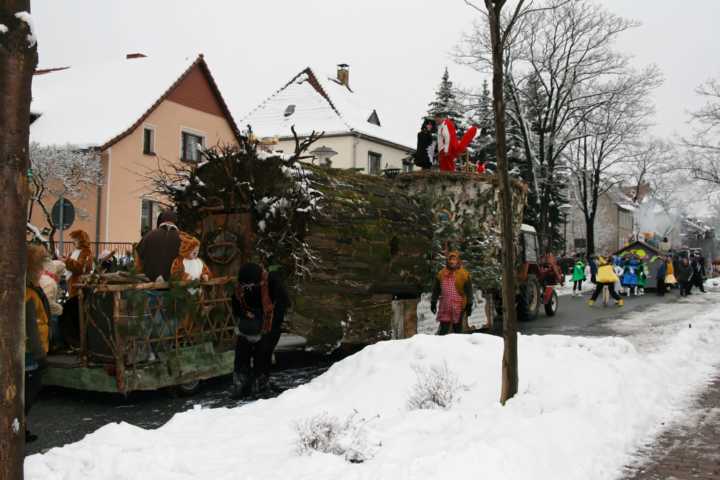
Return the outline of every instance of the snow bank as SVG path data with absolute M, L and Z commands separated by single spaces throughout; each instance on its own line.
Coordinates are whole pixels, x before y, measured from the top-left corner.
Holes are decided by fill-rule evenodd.
M 675 321 L 649 325 L 645 326 L 659 336 L 650 344 L 618 338 L 587 338 L 556 336 L 521 336 L 519 342 L 521 380 L 519 394 L 504 407 L 498 405 L 502 339 L 485 335 L 417 336 L 411 339 L 378 343 L 339 363 L 313 381 L 270 400 L 263 400 L 233 409 L 195 409 L 179 414 L 158 430 L 146 430 L 124 423 L 107 425 L 81 441 L 25 460 L 27 480 L 140 479 L 348 479 L 607 479 L 619 477 L 633 452 L 660 430 L 661 423 L 677 415 L 714 372 L 720 358 L 720 309 L 716 306 L 692 319 L 692 328 L 687 327 L 689 311 L 697 311 L 691 303 L 663 308 Z M 355 412 L 367 420 L 368 437 L 378 444 L 373 458 L 355 465 L 334 454 L 298 455 L 295 424 L 322 413 L 343 418 Z M 446 363 L 461 385 L 458 399 L 449 410 L 408 410 L 407 402 L 416 380 L 415 370 Z
M 0 24 L 0 34 L 3 34 L 8 32 L 8 27 L 6 25 L 2 24 Z

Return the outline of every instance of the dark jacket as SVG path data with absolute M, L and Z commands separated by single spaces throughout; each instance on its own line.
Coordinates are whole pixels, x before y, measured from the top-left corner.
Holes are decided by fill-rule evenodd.
M 429 153 L 429 149 L 433 146 L 434 139 L 432 133 L 423 128 L 417 135 L 417 146 L 414 161 L 415 165 L 423 169 L 430 169 L 432 166 L 432 159 Z
M 704 278 L 705 276 L 705 271 L 704 258 L 700 257 L 695 257 L 692 262 L 692 266 L 694 271 L 694 274 L 700 277 L 700 278 Z
M 164 224 L 147 233 L 142 239 L 136 248 L 137 254 L 136 265 L 138 265 L 138 270 L 145 274 L 151 281 L 155 281 L 159 275 L 166 281 L 170 280 L 171 268 L 173 262 L 179 255 L 180 240 L 179 231 L 174 225 L 168 224 Z
M 679 262 L 678 266 L 676 268 L 675 272 L 677 280 L 684 283 L 689 282 L 692 278 L 693 274 L 693 270 L 690 264 L 685 265 L 683 262 Z
M 282 273 L 278 271 L 273 271 L 268 273 L 268 291 L 270 299 L 273 305 L 273 312 L 272 331 L 279 331 L 287 309 L 290 305 L 290 297 L 284 282 Z M 241 268 L 238 274 L 238 284 L 259 284 L 262 273 L 262 268 L 256 264 L 244 264 Z M 250 309 L 257 310 L 262 310 L 262 298 L 260 286 L 258 285 L 243 290 L 244 302 Z M 232 296 L 232 304 L 233 312 L 236 317 L 241 315 L 244 310 L 240 300 L 237 296 L 239 292 Z

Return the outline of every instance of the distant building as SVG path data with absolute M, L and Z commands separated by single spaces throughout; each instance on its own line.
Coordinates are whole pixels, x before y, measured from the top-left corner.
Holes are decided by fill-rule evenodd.
M 412 170 L 412 162 L 406 161 L 414 151 L 414 146 L 403 141 L 390 125 L 384 124 L 378 111 L 351 89 L 349 67 L 342 63 L 338 67 L 336 76 L 323 75 L 308 67 L 299 73 L 241 120 L 241 125 L 250 125 L 254 134 L 260 137 L 277 137 L 279 141 L 278 149 L 287 152 L 294 152 L 295 144 L 291 129 L 293 125 L 300 139 L 308 137 L 313 132 L 324 132 L 324 136 L 310 150 L 320 149 L 315 163 L 327 163 L 334 168 L 351 168 L 370 174 L 379 174 L 386 168 Z
M 609 254 L 623 247 L 635 239 L 636 227 L 635 215 L 637 207 L 628 196 L 618 189 L 614 189 L 600 195 L 594 225 L 594 242 L 596 254 Z M 566 247 L 568 253 L 588 252 L 585 216 L 575 193 L 571 191 L 569 204 L 573 207 L 569 210 L 564 228 Z
M 85 213 L 70 229 L 83 228 L 95 242 L 137 242 L 144 231 L 153 228 L 163 200 L 153 193 L 146 176 L 161 166 L 168 167 L 182 162 L 192 164 L 199 161 L 198 146 L 213 146 L 219 144 L 238 144 L 239 131 L 203 56 L 173 61 L 131 53 L 125 59 L 83 67 L 38 70 L 33 80 L 32 122 L 30 140 L 45 145 L 69 143 L 97 150 L 100 155 L 105 183 L 102 187 L 89 191 L 76 205 Z M 46 225 L 43 216 L 36 213 L 31 221 L 41 228 Z

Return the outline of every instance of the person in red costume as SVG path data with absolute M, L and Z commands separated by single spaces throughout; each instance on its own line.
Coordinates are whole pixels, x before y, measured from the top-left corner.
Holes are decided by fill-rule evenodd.
M 471 126 L 459 141 L 458 140 L 454 122 L 450 119 L 443 120 L 438 129 L 438 149 L 439 167 L 441 171 L 456 171 L 456 159 L 465 151 L 476 135 L 477 129 L 475 126 Z

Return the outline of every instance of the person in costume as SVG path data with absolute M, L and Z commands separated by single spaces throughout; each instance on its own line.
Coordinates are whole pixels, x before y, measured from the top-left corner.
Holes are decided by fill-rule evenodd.
M 417 136 L 417 146 L 414 159 L 415 165 L 425 170 L 431 169 L 435 158 L 436 145 L 437 145 L 434 133 L 436 129 L 435 123 L 432 119 L 426 118 L 423 122 Z
M 586 280 L 585 273 L 585 265 L 579 255 L 573 267 L 572 277 L 573 285 L 573 296 L 577 296 L 581 295 L 582 291 L 582 282 Z
M 604 287 L 607 287 L 610 294 L 616 301 L 616 305 L 620 307 L 624 306 L 624 301 L 615 290 L 615 285 L 618 281 L 618 277 L 614 271 L 612 263 L 607 261 L 604 257 L 598 257 L 598 271 L 596 279 L 596 288 L 587 304 L 590 306 L 594 305 L 595 301 L 602 291 Z
M 232 300 L 232 308 L 236 323 L 236 340 L 232 398 L 242 398 L 255 393 L 263 393 L 271 388 L 269 376 L 273 352 L 279 340 L 286 310 L 290 303 L 289 296 L 278 270 L 269 274 L 261 265 L 254 263 L 246 263 L 241 266 L 238 273 L 238 282 Z
M 431 301 L 431 312 L 437 315 L 439 325 L 438 335 L 444 335 L 450 333 L 462 333 L 463 319 L 471 315 L 473 304 L 473 291 L 470 273 L 462 265 L 459 252 L 453 251 L 448 254 L 446 266 L 436 275 L 433 287 Z M 440 303 L 438 308 L 438 299 Z
M 459 156 L 466 151 L 475 136 L 478 129 L 472 125 L 458 142 L 456 129 L 454 123 L 451 119 L 444 119 L 438 128 L 438 154 L 440 170 L 452 172 L 456 171 L 456 161 Z
M 179 255 L 174 261 L 171 267 L 171 279 L 178 281 L 194 281 L 198 280 L 207 281 L 213 276 L 204 261 L 198 257 L 200 248 L 200 241 L 196 238 L 184 232 L 179 233 L 180 240 Z

